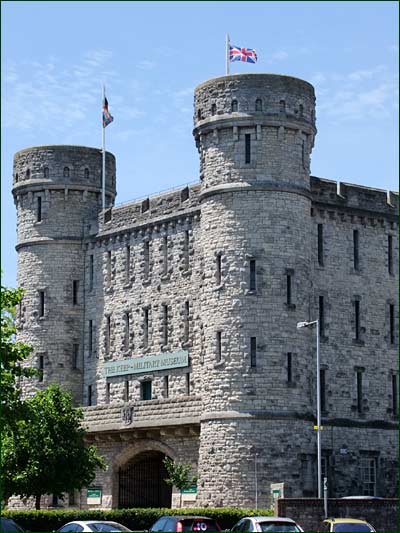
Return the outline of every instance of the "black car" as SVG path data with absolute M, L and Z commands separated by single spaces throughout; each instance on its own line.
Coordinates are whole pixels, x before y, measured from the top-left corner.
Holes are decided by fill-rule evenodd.
M 1 532 L 10 533 L 17 533 L 24 532 L 27 531 L 17 524 L 14 520 L 6 518 L 0 518 L 0 530 Z
M 195 516 L 163 516 L 150 528 L 149 532 L 190 532 L 194 531 L 203 532 L 220 532 L 221 529 L 216 521 L 212 518 Z

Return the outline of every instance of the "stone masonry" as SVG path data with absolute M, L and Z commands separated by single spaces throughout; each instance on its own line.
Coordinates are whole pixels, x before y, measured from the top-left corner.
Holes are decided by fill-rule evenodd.
M 327 475 L 330 497 L 358 494 L 395 496 L 398 440 L 398 291 L 398 194 L 310 176 L 310 158 L 316 133 L 314 88 L 307 82 L 290 77 L 267 74 L 245 74 L 210 79 L 196 88 L 193 133 L 200 158 L 200 183 L 116 207 L 115 157 L 107 152 L 107 210 L 101 210 L 101 153 L 98 149 L 73 146 L 42 146 L 22 150 L 15 155 L 13 192 L 18 214 L 18 284 L 26 289 L 18 317 L 18 338 L 35 346 L 31 363 L 42 369 L 43 378 L 21 384 L 26 394 L 53 382 L 60 383 L 85 410 L 88 440 L 96 443 L 110 465 L 93 483 L 102 490 L 102 503 L 91 505 L 82 492 L 80 506 L 114 507 L 158 502 L 156 477 L 163 456 L 191 465 L 198 478 L 197 493 L 183 504 L 254 506 L 256 489 L 259 507 L 271 505 L 271 483 L 284 483 L 284 497 L 315 496 L 317 491 L 315 418 L 316 410 L 316 338 L 314 328 L 296 329 L 297 322 L 320 320 L 323 475 Z M 111 362 L 145 361 L 150 356 L 181 353 L 188 353 L 188 366 L 106 375 Z M 162 490 L 173 506 L 180 502 L 175 491 L 171 497 Z

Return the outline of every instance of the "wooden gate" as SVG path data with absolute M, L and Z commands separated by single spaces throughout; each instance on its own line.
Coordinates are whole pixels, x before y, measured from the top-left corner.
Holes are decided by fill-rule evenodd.
M 163 481 L 168 477 L 163 461 L 166 456 L 159 452 L 153 451 L 151 452 L 144 452 L 138 455 L 130 461 L 123 467 L 119 469 L 119 508 L 144 507 L 171 507 L 172 488 Z

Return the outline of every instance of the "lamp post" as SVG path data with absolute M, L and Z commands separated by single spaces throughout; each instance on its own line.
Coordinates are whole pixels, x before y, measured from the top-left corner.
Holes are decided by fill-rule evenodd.
M 320 346 L 319 323 L 319 319 L 309 322 L 297 322 L 297 329 L 311 326 L 315 324 L 316 325 L 317 345 L 317 412 L 317 472 L 318 478 L 317 482 L 318 492 L 318 498 L 322 498 L 321 481 L 321 406 L 320 383 Z

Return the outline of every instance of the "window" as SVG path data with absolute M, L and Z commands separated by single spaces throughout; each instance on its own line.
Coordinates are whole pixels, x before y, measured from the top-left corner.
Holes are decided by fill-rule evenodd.
M 125 326 L 124 342 L 126 351 L 130 349 L 130 319 L 129 312 L 126 312 L 124 316 Z
M 291 274 L 287 274 L 286 279 L 286 301 L 287 305 L 291 305 L 292 303 L 292 278 Z
M 281 113 L 285 113 L 286 111 L 286 104 L 285 100 L 280 100 L 280 111 Z
M 125 380 L 124 385 L 124 398 L 123 398 L 125 402 L 128 402 L 129 400 L 129 381 L 127 380 Z
M 355 299 L 354 304 L 354 314 L 355 312 L 354 318 L 355 336 L 355 340 L 359 341 L 360 339 L 360 301 Z
M 48 167 L 44 167 L 43 172 L 44 179 L 48 179 L 49 177 L 49 169 Z
M 303 118 L 304 110 L 303 105 L 301 104 L 299 104 L 299 118 Z
M 186 391 L 186 395 L 190 395 L 190 389 L 191 391 L 190 382 L 190 373 L 186 373 L 185 376 Z
M 251 337 L 250 340 L 250 366 L 254 368 L 257 366 L 257 346 L 256 337 Z
M 73 280 L 73 305 L 78 305 L 78 299 L 79 281 L 77 280 Z
M 88 333 L 89 333 L 88 346 L 89 356 L 91 356 L 93 352 L 93 329 L 93 320 L 89 320 Z
M 390 303 L 389 308 L 389 317 L 390 337 L 390 344 L 395 344 L 395 320 L 394 305 Z
M 44 364 L 44 356 L 42 355 L 39 356 L 39 362 L 38 360 L 39 366 L 39 373 L 38 380 L 39 382 L 43 382 Z
M 87 397 L 88 406 L 91 406 L 92 404 L 92 385 L 89 385 L 88 388 L 88 399 Z
M 293 353 L 289 352 L 287 354 L 287 383 L 292 383 L 293 378 L 292 369 L 292 354 Z
M 67 178 L 70 176 L 70 171 L 69 167 L 64 167 L 63 175 L 66 179 Z
M 125 274 L 126 282 L 129 282 L 130 278 L 130 273 L 131 253 L 131 249 L 129 245 L 126 245 L 125 250 Z
M 397 417 L 398 413 L 398 377 L 396 374 L 392 374 L 391 378 L 392 394 L 392 412 L 393 416 Z
M 166 236 L 164 237 L 163 238 L 162 248 L 163 262 L 163 274 L 164 276 L 168 274 L 168 237 Z
M 184 266 L 185 270 L 188 270 L 189 268 L 189 232 L 187 229 L 184 234 Z
M 149 343 L 149 310 L 150 309 L 146 308 L 143 311 L 144 315 L 144 319 L 143 338 L 143 344 L 144 348 L 147 348 Z
M 217 286 L 220 286 L 222 282 L 222 278 L 221 259 L 221 254 L 218 254 L 216 257 L 216 282 Z
M 90 169 L 86 168 L 84 170 L 84 178 L 87 179 L 89 178 L 90 174 L 89 170 Z
M 43 221 L 42 220 L 42 199 L 39 195 L 37 198 L 37 209 L 36 218 L 37 222 Z
M 324 369 L 320 369 L 320 407 L 322 412 L 326 411 L 326 370 Z
M 145 240 L 144 245 L 144 275 L 145 279 L 148 279 L 149 275 L 150 267 L 150 242 Z
M 107 286 L 110 287 L 111 283 L 112 267 L 111 269 L 112 261 L 112 253 L 113 252 L 109 251 L 107 253 Z
M 358 271 L 359 269 L 359 231 L 354 229 L 353 234 L 353 265 L 355 270 Z
M 106 404 L 108 404 L 110 403 L 110 399 L 111 385 L 110 383 L 106 383 L 106 400 L 105 398 Z
M 231 107 L 231 111 L 233 112 L 237 112 L 238 110 L 238 104 L 237 100 L 232 100 Z
M 262 100 L 258 98 L 257 100 L 256 98 L 255 107 L 255 111 L 258 112 L 262 112 Z
M 391 276 L 393 273 L 393 239 L 392 235 L 389 235 L 388 238 L 388 271 Z
M 142 201 L 141 212 L 143 213 L 149 210 L 150 205 L 150 201 L 148 197 L 147 199 L 146 199 Z
M 249 134 L 245 134 L 245 163 L 248 164 L 251 162 L 251 135 Z
M 15 182 L 18 183 L 19 177 L 18 173 L 16 173 L 15 176 Z
M 45 313 L 45 292 L 43 291 L 39 291 L 39 317 L 44 317 Z
M 30 178 L 30 171 L 29 167 L 26 171 L 26 179 L 29 180 Z
M 79 344 L 73 344 L 73 349 L 72 364 L 72 368 L 74 369 L 78 369 L 79 361 Z
M 202 113 L 201 109 L 198 109 L 197 116 L 198 120 L 201 120 L 202 118 Z
M 145 381 L 141 382 L 141 399 L 144 400 L 151 400 L 152 398 L 152 382 L 150 381 Z
M 164 377 L 164 397 L 167 398 L 169 397 L 169 376 L 167 375 L 165 376 Z
M 89 257 L 89 291 L 92 291 L 93 289 L 94 277 L 94 256 L 92 253 Z
M 376 457 L 361 457 L 360 463 L 362 486 L 362 495 L 367 496 L 375 496 L 376 490 Z
M 256 260 L 252 258 L 249 262 L 249 287 L 250 291 L 256 291 Z
M 162 328 L 163 332 L 162 339 L 162 343 L 165 347 L 168 343 L 168 325 L 169 327 L 168 320 L 168 305 L 164 304 L 162 306 Z
M 189 197 L 189 187 L 185 187 L 181 192 L 181 202 L 185 202 Z
M 221 361 L 222 355 L 222 333 L 221 331 L 217 331 L 216 334 L 216 361 L 219 362 Z
M 217 107 L 215 103 L 213 103 L 211 107 L 211 113 L 213 116 L 216 115 L 217 109 Z
M 317 228 L 318 234 L 318 264 L 321 266 L 325 265 L 324 264 L 323 251 L 323 224 L 318 224 Z
M 184 342 L 188 342 L 189 340 L 189 328 L 190 308 L 190 302 L 186 300 L 185 304 L 184 313 Z
M 106 319 L 106 334 L 105 338 L 106 344 L 106 352 L 107 356 L 110 352 L 111 336 L 111 316 L 107 316 Z
M 325 317 L 324 300 L 324 296 L 319 295 L 319 332 L 320 338 L 325 336 Z
M 362 413 L 363 411 L 363 404 L 362 400 L 363 392 L 362 383 L 363 373 L 362 371 L 358 371 L 356 372 L 357 390 L 357 409 L 358 413 Z

